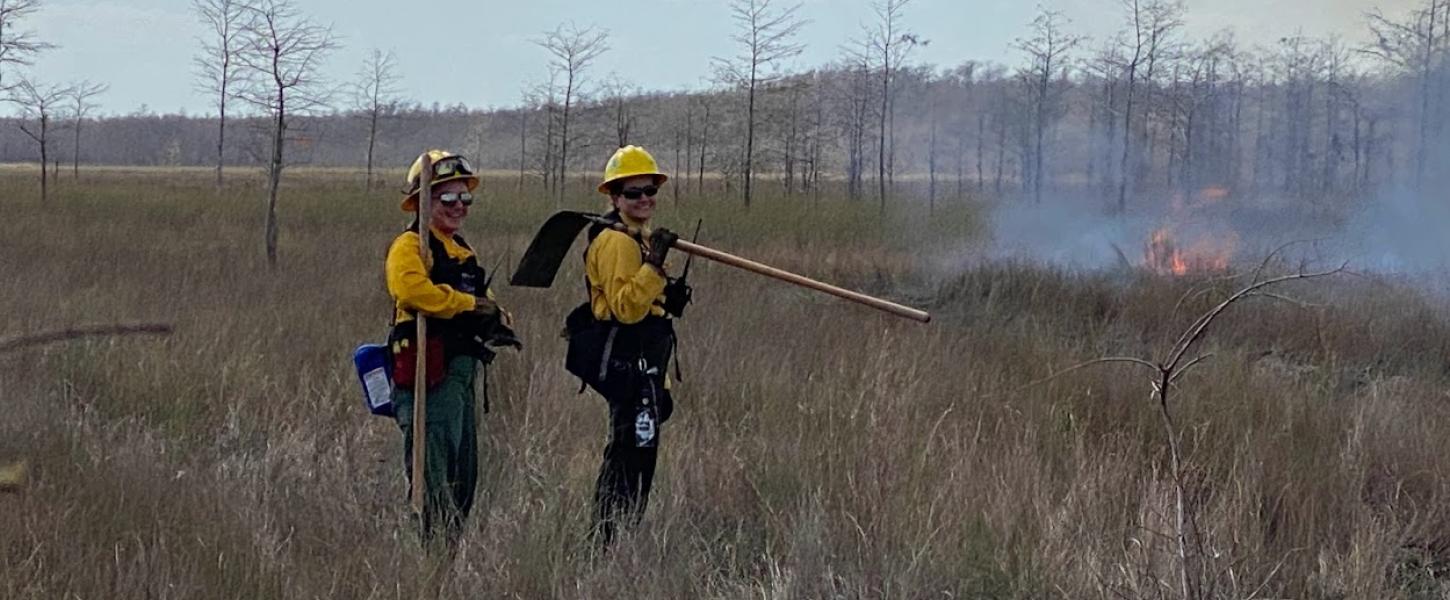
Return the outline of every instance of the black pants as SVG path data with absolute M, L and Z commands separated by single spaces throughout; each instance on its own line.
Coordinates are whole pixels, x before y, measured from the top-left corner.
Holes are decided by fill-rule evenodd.
M 668 390 L 664 389 L 662 378 L 642 378 L 637 393 L 614 393 L 606 397 L 610 414 L 610 438 L 604 449 L 600 472 L 596 484 L 594 526 L 595 540 L 603 546 L 611 545 L 620 524 L 631 526 L 638 523 L 646 508 L 655 472 L 660 441 L 660 427 L 669 417 L 673 409 L 673 400 Z M 653 422 L 652 436 L 642 436 L 640 419 L 641 411 L 646 411 Z

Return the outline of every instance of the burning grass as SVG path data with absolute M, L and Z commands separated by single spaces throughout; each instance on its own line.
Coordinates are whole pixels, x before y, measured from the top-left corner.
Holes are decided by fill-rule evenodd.
M 86 341 L 9 356 L 3 367 L 0 461 L 29 456 L 35 481 L 24 495 L 0 495 L 0 596 L 9 597 L 527 597 L 1157 597 L 1172 578 L 1171 499 L 1162 434 L 1144 379 L 1120 367 L 1085 369 L 1027 388 L 1066 366 L 1106 354 L 1151 354 L 1235 285 L 1214 268 L 1192 268 L 1195 243 L 1176 232 L 1172 248 L 1190 268 L 1177 278 L 1141 271 L 1086 273 L 995 263 L 942 275 L 903 258 L 975 234 L 981 220 L 966 206 L 928 217 L 905 207 L 880 224 L 872 207 L 831 200 L 819 221 L 807 201 L 765 200 L 747 213 L 722 200 L 664 203 L 664 222 L 682 231 L 706 215 L 704 241 L 782 266 L 896 296 L 931 294 L 936 321 L 930 327 L 894 320 L 700 262 L 696 305 L 681 326 L 685 374 L 646 528 L 607 558 L 590 555 L 585 537 L 590 490 L 604 433 L 603 406 L 563 372 L 559 320 L 577 300 L 578 265 L 568 263 L 553 291 L 497 290 L 518 316 L 527 351 L 493 366 L 494 408 L 483 420 L 483 495 L 456 560 L 445 565 L 421 552 L 406 532 L 397 427 L 362 410 L 346 356 L 355 343 L 382 337 L 387 313 L 380 266 L 386 243 L 405 222 L 386 193 L 370 197 L 308 177 L 292 181 L 282 214 L 282 268 L 270 273 L 261 261 L 259 198 L 244 185 L 218 199 L 205 184 L 156 186 L 156 174 L 63 185 L 52 208 L 25 199 L 31 182 L 0 174 L 10 218 L 0 223 L 0 277 L 5 335 L 100 321 L 162 321 L 177 325 L 169 339 Z M 1179 414 L 1204 541 L 1217 554 L 1219 596 L 1246 597 L 1264 580 L 1261 597 L 1406 598 L 1446 591 L 1434 568 L 1449 558 L 1448 463 L 1438 448 L 1450 434 L 1450 404 L 1443 402 L 1450 325 L 1439 302 L 1378 281 L 1347 278 L 1284 289 L 1314 306 L 1255 301 L 1225 316 L 1207 342 L 1216 357 L 1182 382 Z M 487 257 L 517 255 L 552 202 L 492 195 L 470 221 L 471 238 Z

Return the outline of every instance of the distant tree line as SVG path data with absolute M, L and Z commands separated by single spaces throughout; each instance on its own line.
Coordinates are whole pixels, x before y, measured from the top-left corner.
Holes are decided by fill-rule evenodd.
M 241 117 L 162 115 L 145 112 L 102 118 L 68 117 L 84 127 L 84 150 L 74 146 L 81 136 L 50 141 L 52 152 L 86 163 L 168 165 L 274 165 L 284 149 L 289 164 L 401 169 L 424 147 L 445 146 L 465 152 L 482 168 L 512 173 L 518 186 L 537 185 L 560 192 L 569 177 L 591 178 L 615 146 L 645 144 L 675 173 L 674 193 L 684 197 L 711 189 L 745 195 L 767 189 L 786 195 L 817 195 L 825 181 L 840 181 L 848 197 L 881 201 L 883 211 L 898 189 L 929 201 L 991 195 L 1037 200 L 1052 194 L 1088 195 L 1122 211 L 1145 192 L 1190 194 L 1212 187 L 1240 194 L 1270 194 L 1309 199 L 1350 194 L 1391 183 L 1425 187 L 1438 177 L 1450 156 L 1445 128 L 1450 115 L 1450 0 L 1427 0 L 1404 14 L 1366 14 L 1370 43 L 1356 47 L 1336 38 L 1286 37 L 1269 46 L 1246 48 L 1229 33 L 1191 40 L 1182 30 L 1188 16 L 1181 1 L 1118 0 L 1122 29 L 1110 38 L 1093 40 L 1072 33 L 1072 24 L 1052 10 L 1037 15 L 1014 45 L 1022 59 L 1017 66 L 970 61 L 948 68 L 912 63 L 910 49 L 929 43 L 909 31 L 909 1 L 884 0 L 874 5 L 878 20 L 844 45 L 840 59 L 810 70 L 786 72 L 784 61 L 802 48 L 791 37 L 804 25 L 793 6 L 774 6 L 766 0 L 737 0 L 731 3 L 740 53 L 715 60 L 715 86 L 695 91 L 644 91 L 614 75 L 590 72 L 594 59 L 608 50 L 608 31 L 569 23 L 540 35 L 536 44 L 551 60 L 548 72 L 522 90 L 519 106 L 493 110 L 423 104 L 398 97 L 389 54 L 372 49 L 355 82 L 306 95 L 304 109 L 277 125 L 277 78 L 256 97 L 258 69 L 236 79 L 254 95 Z M 36 148 L 21 137 L 0 135 L 0 161 L 34 161 Z M 200 73 L 221 104 L 241 92 L 222 93 L 217 68 Z M 221 33 L 202 55 L 220 57 Z

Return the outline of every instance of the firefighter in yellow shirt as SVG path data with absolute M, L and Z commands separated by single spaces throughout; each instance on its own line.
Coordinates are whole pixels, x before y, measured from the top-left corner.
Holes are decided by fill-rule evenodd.
M 596 485 L 595 504 L 595 536 L 603 546 L 611 543 L 619 525 L 637 523 L 647 505 L 657 460 L 661 426 L 671 416 L 673 402 L 666 370 L 676 342 L 671 317 L 679 317 L 689 299 L 689 286 L 667 277 L 665 257 L 678 236 L 663 228 L 649 228 L 660 186 L 668 179 L 648 152 L 638 146 L 625 146 L 611 156 L 598 190 L 609 196 L 611 209 L 604 217 L 625 224 L 641 233 L 638 237 L 597 225 L 589 231 L 590 242 L 585 255 L 589 301 L 569 317 L 570 361 L 591 365 L 583 379 L 604 397 L 609 407 L 610 433 Z M 600 365 L 596 377 L 592 365 Z
M 429 150 L 432 165 L 430 225 L 431 268 L 423 264 L 416 222 L 392 241 L 385 263 L 386 285 L 395 307 L 390 346 L 394 359 L 394 407 L 404 439 L 403 465 L 411 486 L 413 395 L 417 338 L 416 317 L 421 314 L 429 320 L 426 359 L 427 395 L 425 473 L 425 511 L 421 525 L 424 538 L 431 538 L 440 520 L 451 547 L 472 506 L 477 482 L 478 462 L 475 386 L 479 362 L 484 363 L 485 407 L 487 411 L 486 366 L 494 356 L 493 348 L 503 345 L 521 347 L 509 326 L 507 313 L 497 305 L 473 250 L 458 232 L 469 212 L 479 180 L 465 157 L 441 150 Z M 401 207 L 404 212 L 417 213 L 421 157 L 411 167 Z

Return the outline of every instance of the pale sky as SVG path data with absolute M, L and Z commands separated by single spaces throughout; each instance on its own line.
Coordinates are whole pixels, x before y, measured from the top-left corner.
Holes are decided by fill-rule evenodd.
M 406 97 L 417 101 L 485 107 L 516 105 L 524 86 L 537 82 L 545 75 L 546 52 L 531 42 L 565 20 L 608 29 L 611 49 L 599 59 L 593 71 L 596 82 L 614 72 L 633 84 L 654 90 L 698 87 L 710 72 L 710 57 L 733 53 L 728 0 L 527 0 L 507 2 L 476 0 L 403 3 L 396 0 L 297 0 L 296 5 L 318 22 L 331 25 L 343 44 L 326 66 L 325 75 L 336 81 L 351 81 L 372 47 L 397 53 Z M 59 47 L 41 56 L 31 72 L 46 83 L 87 79 L 110 84 L 110 91 L 98 99 L 104 113 L 130 113 L 145 104 L 152 112 L 208 113 L 212 102 L 196 90 L 192 64 L 203 30 L 185 0 L 43 0 L 43 8 L 23 25 Z M 1231 27 L 1244 44 L 1268 43 L 1299 31 L 1312 37 L 1338 33 L 1353 43 L 1364 40 L 1364 12 L 1377 6 L 1396 15 L 1425 0 L 1188 0 L 1188 34 L 1197 38 Z M 913 62 L 950 66 L 972 59 L 1017 64 L 1022 55 L 1011 47 L 1035 14 L 1037 3 L 1011 0 L 914 0 L 906 9 L 904 24 L 931 42 L 913 55 Z M 798 14 L 809 20 L 799 39 L 807 50 L 793 62 L 797 69 L 828 63 L 871 16 L 869 0 L 805 0 Z M 1049 0 L 1043 3 L 1071 18 L 1074 31 L 1100 41 L 1118 29 L 1122 14 L 1118 0 Z

